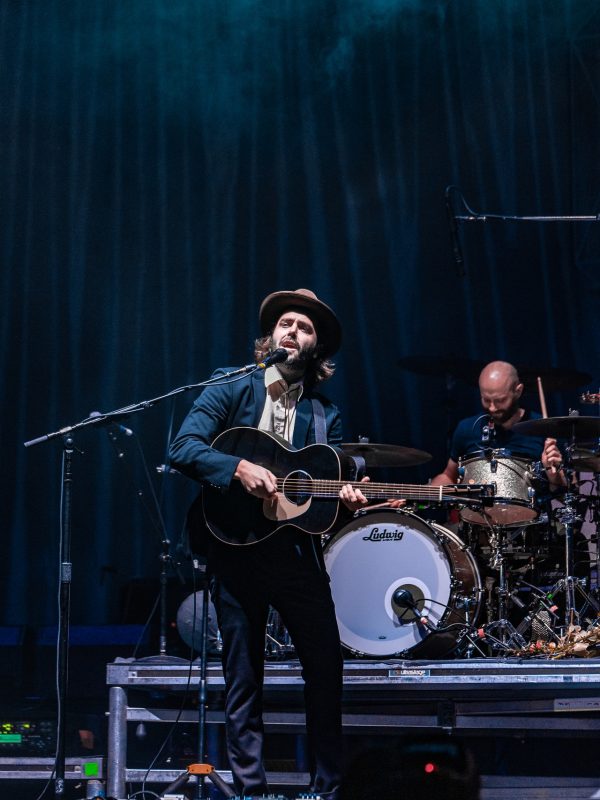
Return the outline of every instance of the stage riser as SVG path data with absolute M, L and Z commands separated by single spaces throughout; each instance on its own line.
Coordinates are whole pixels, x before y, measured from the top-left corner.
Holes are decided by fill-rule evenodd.
M 600 665 L 589 659 L 554 661 L 476 659 L 465 661 L 418 662 L 414 661 L 346 661 L 344 667 L 344 734 L 348 753 L 385 738 L 388 743 L 403 737 L 444 733 L 459 736 L 478 749 L 480 761 L 493 771 L 499 751 L 506 760 L 505 769 L 517 761 L 526 739 L 528 751 L 541 748 L 541 760 L 546 766 L 548 749 L 562 753 L 563 762 L 553 764 L 561 769 L 577 762 L 583 750 L 592 749 L 587 762 L 596 765 L 595 747 L 591 747 L 600 734 Z M 142 781 L 145 761 L 133 764 L 142 755 L 134 733 L 141 724 L 146 730 L 165 729 L 176 720 L 186 686 L 192 701 L 196 696 L 200 672 L 197 664 L 164 665 L 138 662 L 119 662 L 107 665 L 110 704 L 107 789 L 122 798 L 126 782 Z M 296 769 L 279 777 L 283 786 L 307 785 L 302 755 L 305 725 L 300 667 L 296 661 L 265 664 L 265 719 L 267 757 L 279 756 L 296 761 Z M 220 771 L 228 765 L 224 755 L 223 675 L 219 663 L 208 664 L 209 708 L 207 714 L 207 745 L 209 761 Z M 197 710 L 183 709 L 179 725 L 190 727 L 192 737 L 198 721 Z M 141 692 L 148 693 L 149 706 L 128 705 L 128 692 L 135 690 L 138 701 Z M 155 771 L 150 780 L 169 782 L 171 772 Z M 153 733 L 147 740 L 149 758 L 153 741 L 161 741 L 161 733 Z M 156 708 L 151 697 L 163 693 L 165 707 Z

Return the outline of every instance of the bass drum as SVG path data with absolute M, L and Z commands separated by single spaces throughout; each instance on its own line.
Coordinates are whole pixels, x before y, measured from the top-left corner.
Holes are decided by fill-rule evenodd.
M 331 585 L 342 644 L 356 655 L 383 657 L 438 658 L 451 654 L 474 623 L 479 613 L 482 592 L 479 573 L 473 556 L 457 535 L 435 523 L 429 523 L 412 513 L 401 510 L 363 510 L 327 543 L 324 554 Z

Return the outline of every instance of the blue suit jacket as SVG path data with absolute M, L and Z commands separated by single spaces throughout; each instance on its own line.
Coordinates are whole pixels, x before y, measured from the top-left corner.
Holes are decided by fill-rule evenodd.
M 171 464 L 179 471 L 191 478 L 225 490 L 229 487 L 240 458 L 223 454 L 211 447 L 212 442 L 222 431 L 239 426 L 258 427 L 266 399 L 266 391 L 263 371 L 257 371 L 238 380 L 233 380 L 225 384 L 206 387 L 196 400 L 171 445 L 169 453 Z M 342 442 L 341 418 L 338 408 L 321 395 L 306 389 L 297 406 L 292 446 L 299 448 L 315 442 L 315 433 L 311 398 L 318 397 L 324 407 L 328 443 L 335 446 Z M 212 377 L 225 373 L 229 368 L 217 370 Z

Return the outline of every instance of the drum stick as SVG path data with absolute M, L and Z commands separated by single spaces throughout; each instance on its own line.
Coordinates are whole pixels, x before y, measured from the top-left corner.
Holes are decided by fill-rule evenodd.
M 537 381 L 540 403 L 541 412 L 544 419 L 548 418 L 547 410 L 544 392 L 541 377 L 537 376 Z M 550 471 L 554 474 L 556 474 L 557 470 L 553 464 Z
M 541 377 L 537 376 L 537 382 L 539 395 L 541 412 L 544 419 L 548 418 L 547 410 L 544 392 Z

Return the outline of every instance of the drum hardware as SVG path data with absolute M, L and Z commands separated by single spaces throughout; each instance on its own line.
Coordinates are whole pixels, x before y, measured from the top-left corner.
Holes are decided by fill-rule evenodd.
M 462 637 L 461 644 L 463 644 L 463 640 L 467 642 L 464 652 L 464 658 L 471 658 L 476 657 L 476 654 L 482 657 L 486 657 L 486 653 L 482 650 L 477 641 L 472 634 L 472 630 L 473 626 L 470 621 L 473 617 L 472 606 L 476 602 L 474 598 L 465 597 L 463 601 L 463 607 L 465 611 L 465 624 L 464 633 Z M 480 594 L 483 594 L 483 590 L 480 590 Z
M 600 604 L 584 590 L 583 581 L 574 575 L 574 543 L 575 525 L 583 520 L 577 509 L 578 503 L 577 485 L 575 481 L 575 470 L 572 463 L 572 455 L 580 445 L 600 436 L 600 417 L 581 417 L 576 410 L 566 416 L 531 420 L 515 424 L 514 430 L 526 435 L 567 439 L 568 444 L 565 450 L 565 462 L 562 466 L 566 480 L 566 490 L 562 498 L 564 506 L 554 509 L 553 518 L 564 525 L 565 541 L 565 572 L 552 589 L 550 594 L 563 593 L 565 598 L 564 622 L 566 631 L 572 625 L 579 624 L 581 615 L 576 606 L 576 594 L 582 598 L 585 606 L 593 608 L 596 613 L 600 612 Z
M 585 472 L 600 473 L 600 448 L 580 448 L 578 447 L 571 452 L 571 463 L 574 469 L 578 472 Z
M 289 634 L 283 623 L 279 614 L 272 606 L 269 611 L 266 629 L 265 640 L 265 658 L 283 659 L 295 653 L 295 648 L 292 642 Z
M 573 491 L 567 491 L 562 498 L 564 505 L 554 510 L 554 518 L 563 525 L 565 537 L 565 574 L 555 585 L 551 591 L 552 595 L 562 591 L 565 596 L 565 628 L 580 623 L 580 613 L 577 609 L 576 602 L 576 593 L 580 595 L 585 604 L 594 608 L 596 612 L 600 612 L 600 605 L 588 594 L 584 590 L 584 581 L 574 575 L 574 542 L 575 524 L 582 521 L 582 517 L 577 512 L 576 506 L 578 497 Z M 571 469 L 565 469 L 568 485 L 571 486 Z
M 560 638 L 555 629 L 558 621 L 557 609 L 540 589 L 524 581 L 519 580 L 510 596 L 513 603 L 521 609 L 527 609 L 527 613 L 523 619 L 516 627 L 517 633 L 522 636 L 529 631 L 533 634 L 529 637 L 532 641 L 543 640 L 549 641 L 553 640 L 558 642 Z M 521 585 L 528 586 L 536 595 L 534 603 L 526 604 L 517 596 L 517 592 Z
M 509 621 L 505 619 L 500 619 L 485 625 L 480 634 L 482 640 L 490 645 L 491 649 L 499 652 L 504 651 L 510 651 L 524 648 L 527 643 L 525 639 Z
M 488 558 L 488 566 L 497 573 L 497 578 L 491 577 L 486 578 L 487 614 L 487 621 L 479 633 L 479 638 L 490 646 L 492 650 L 499 650 L 504 651 L 522 648 L 526 643 L 521 630 L 512 623 L 508 617 L 508 613 L 512 602 L 521 607 L 525 607 L 524 603 L 515 598 L 514 590 L 510 588 L 509 583 L 510 572 L 507 568 L 508 537 L 512 534 L 511 528 L 491 525 L 487 531 L 487 536 L 490 547 L 490 554 Z

